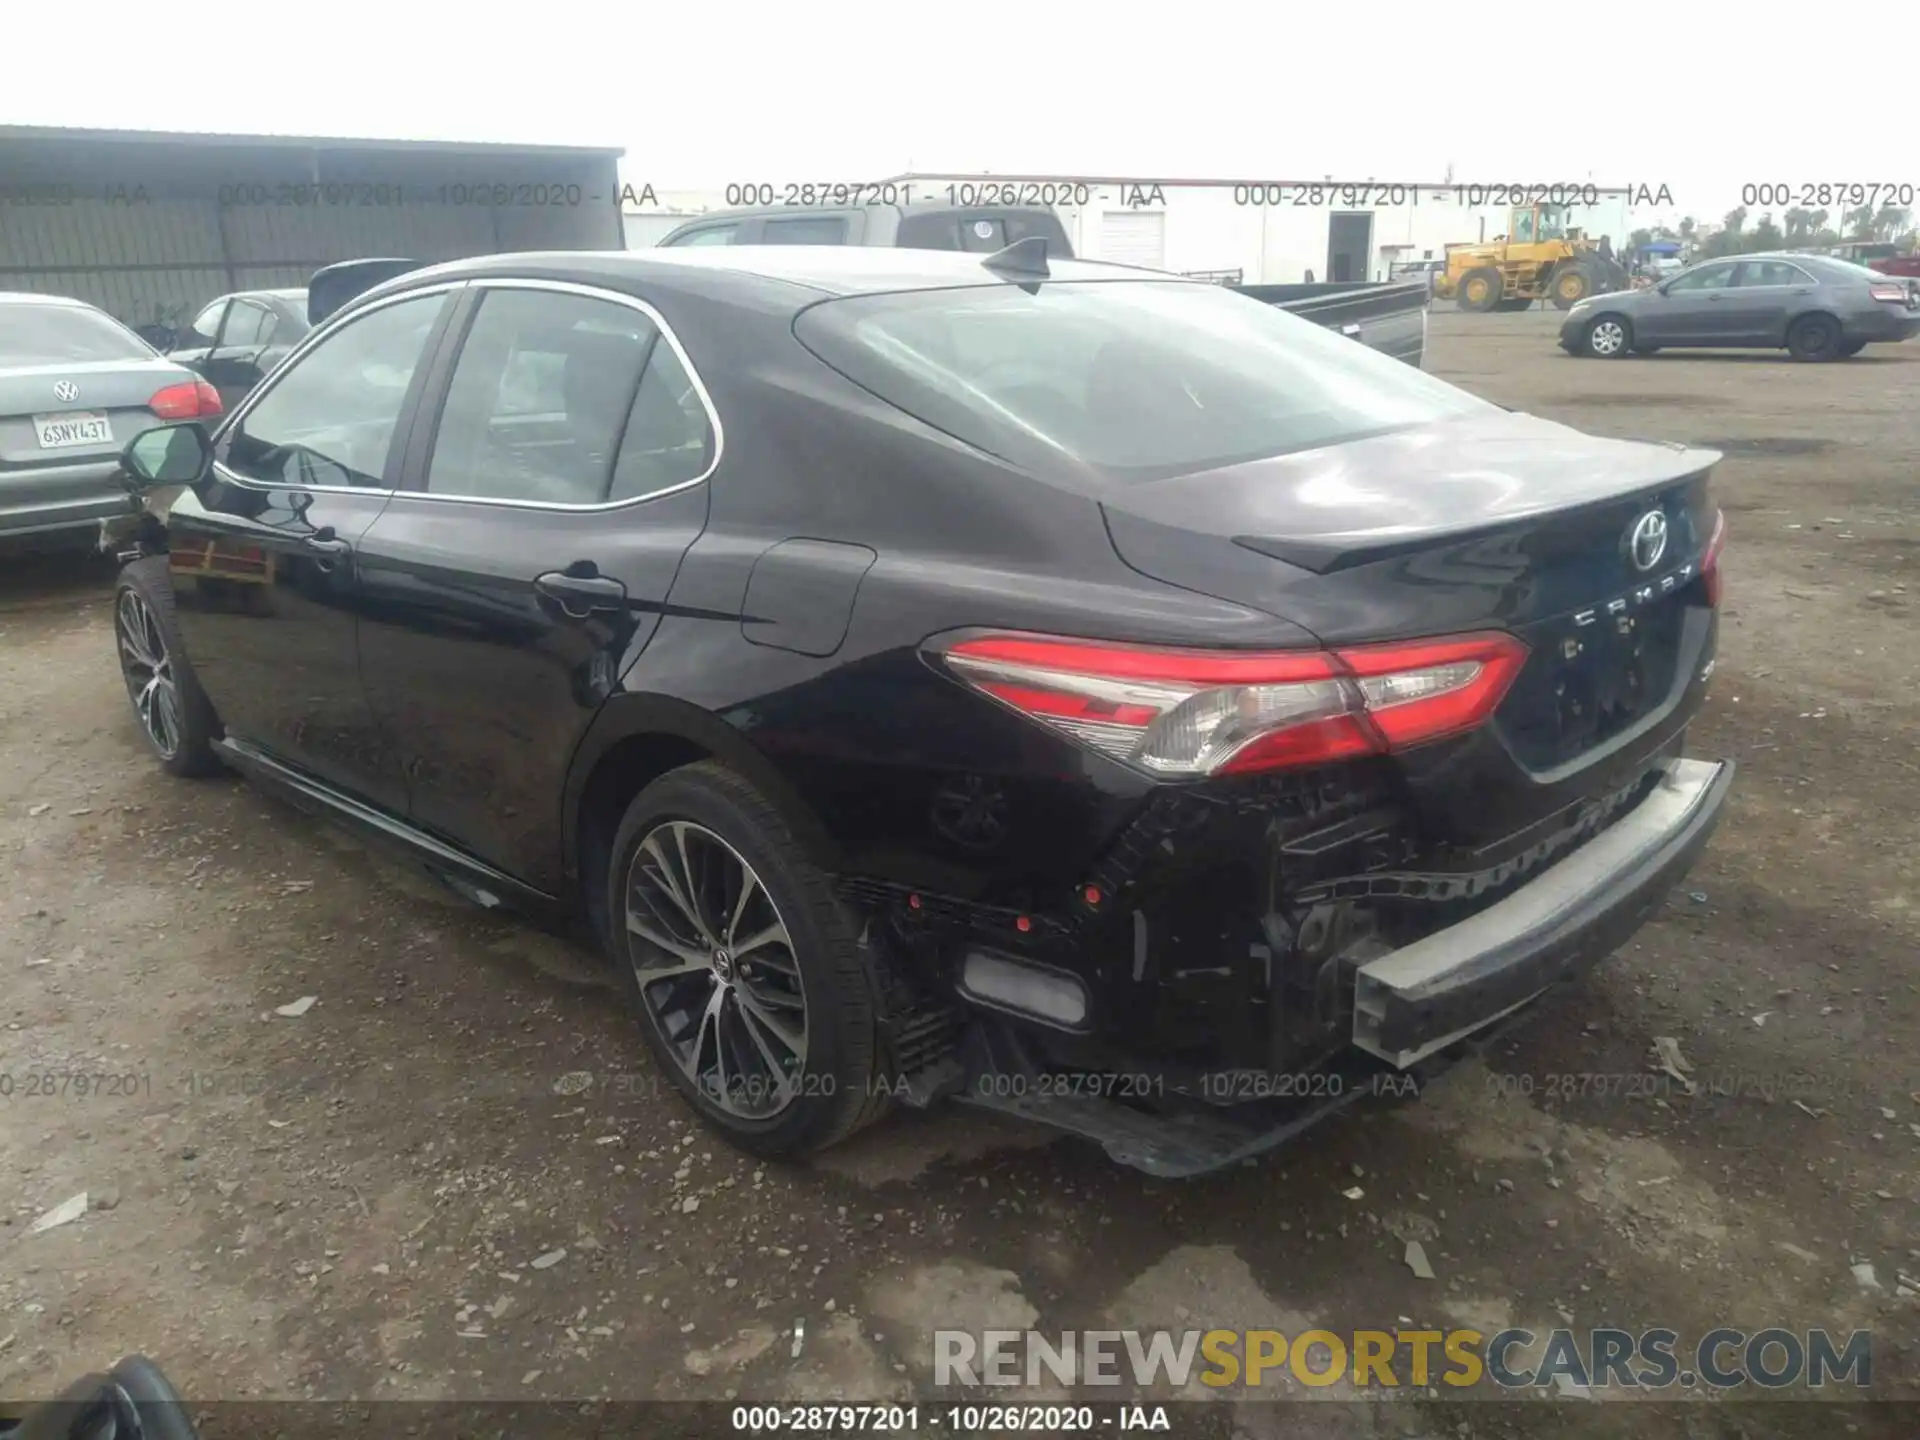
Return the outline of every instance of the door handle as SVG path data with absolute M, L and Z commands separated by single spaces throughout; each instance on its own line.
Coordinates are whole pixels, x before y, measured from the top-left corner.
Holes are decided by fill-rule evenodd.
M 323 527 L 319 530 L 304 537 L 301 542 L 304 548 L 317 554 L 328 556 L 343 556 L 352 549 L 348 541 L 338 538 L 331 527 Z
M 597 611 L 625 611 L 628 590 L 620 580 L 601 575 L 590 562 L 577 562 L 565 570 L 544 573 L 533 581 L 536 592 L 558 603 L 569 618 L 582 619 Z

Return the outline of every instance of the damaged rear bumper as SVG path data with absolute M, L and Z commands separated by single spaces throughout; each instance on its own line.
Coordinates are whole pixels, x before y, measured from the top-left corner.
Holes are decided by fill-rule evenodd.
M 1678 759 L 1667 763 L 1665 775 L 1645 799 L 1587 843 L 1516 892 L 1466 919 L 1382 956 L 1357 969 L 1352 1036 L 1355 1046 L 1403 1070 L 1525 1004 L 1553 984 L 1583 972 L 1631 936 L 1662 903 L 1672 887 L 1689 870 L 1715 828 L 1732 781 L 1733 763 Z

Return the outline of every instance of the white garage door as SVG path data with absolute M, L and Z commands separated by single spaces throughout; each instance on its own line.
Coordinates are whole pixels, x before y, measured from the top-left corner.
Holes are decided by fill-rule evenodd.
M 1100 259 L 1117 263 L 1163 269 L 1165 261 L 1165 212 L 1123 210 L 1106 212 L 1102 218 Z

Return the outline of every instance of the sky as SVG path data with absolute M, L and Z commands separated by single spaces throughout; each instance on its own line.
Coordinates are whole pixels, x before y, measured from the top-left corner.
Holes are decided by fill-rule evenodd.
M 1788 26 L 1729 24 L 1725 6 L 1663 12 L 1575 6 L 1571 28 L 1541 10 L 1537 42 L 1513 19 L 1482 25 L 1430 0 L 1312 8 L 1188 2 L 1130 12 L 1045 3 L 846 3 L 615 5 L 564 0 L 459 9 L 334 0 L 322 7 L 254 5 L 195 41 L 196 65 L 177 39 L 77 46 L 75 13 L 57 5 L 13 5 L 6 27 L 9 57 L 66 56 L 61 64 L 7 64 L 0 123 L 624 146 L 624 179 L 665 189 L 718 189 L 734 181 L 858 181 L 903 172 L 1376 180 L 1667 186 L 1673 206 L 1635 212 L 1636 223 L 1719 219 L 1752 183 L 1873 182 L 1920 186 L 1911 101 L 1899 83 L 1858 84 L 1808 105 Z M 122 38 L 152 29 L 152 4 L 91 0 L 81 29 Z

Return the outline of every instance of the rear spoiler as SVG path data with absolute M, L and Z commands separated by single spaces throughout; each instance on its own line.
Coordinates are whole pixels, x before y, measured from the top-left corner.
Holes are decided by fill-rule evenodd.
M 339 262 L 316 271 L 307 285 L 307 314 L 309 326 L 317 326 L 358 296 L 392 278 L 425 267 L 429 262 L 408 259 L 377 258 Z

